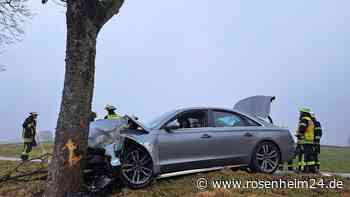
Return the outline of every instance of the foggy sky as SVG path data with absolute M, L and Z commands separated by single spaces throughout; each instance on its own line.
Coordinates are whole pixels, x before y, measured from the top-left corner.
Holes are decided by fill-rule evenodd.
M 118 16 L 109 21 L 102 30 L 98 39 L 96 66 L 96 75 L 93 104 L 93 108 L 101 118 L 105 115 L 103 110 L 104 104 L 114 104 L 121 113 L 132 113 L 147 121 L 163 112 L 179 107 L 196 106 L 210 106 L 233 107 L 234 103 L 243 98 L 255 95 L 270 95 L 278 97 L 272 107 L 272 117 L 278 125 L 287 126 L 293 131 L 297 127 L 298 109 L 302 106 L 307 106 L 313 109 L 324 127 L 323 144 L 346 145 L 350 136 L 348 125 L 350 110 L 349 106 L 350 97 L 349 78 L 350 24 L 349 1 L 342 0 L 334 1 L 315 0 L 305 1 L 300 0 L 290 1 L 223 1 L 191 0 L 163 1 L 159 0 L 143 1 L 134 1 L 130 0 L 125 2 Z M 36 110 L 39 114 L 39 130 L 55 130 L 63 86 L 66 30 L 65 21 L 65 9 L 49 2 L 46 6 L 42 6 L 39 1 L 30 1 L 33 10 L 36 14 L 32 21 L 25 26 L 26 34 L 21 42 L 5 47 L 0 55 L 0 63 L 7 66 L 7 71 L 0 73 L 0 90 L 1 94 L 0 111 L 0 141 L 13 139 L 20 136 L 22 123 L 28 112 Z

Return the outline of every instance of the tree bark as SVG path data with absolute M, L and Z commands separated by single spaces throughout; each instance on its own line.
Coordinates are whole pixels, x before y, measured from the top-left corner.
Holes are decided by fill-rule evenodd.
M 67 27 L 65 80 L 59 117 L 57 124 L 54 149 L 54 155 L 50 165 L 49 180 L 44 196 L 55 196 L 60 197 L 67 196 L 71 193 L 79 192 L 84 184 L 82 175 L 82 171 L 84 167 L 84 160 L 87 148 L 87 143 L 89 124 L 89 117 L 91 110 L 93 91 L 95 67 L 96 43 L 97 35 L 99 30 L 93 20 L 94 9 L 89 5 L 89 1 L 83 0 L 73 0 L 67 2 L 67 11 L 66 13 Z
M 66 55 L 65 63 L 66 61 L 64 87 L 60 111 L 56 130 L 53 157 L 49 167 L 49 176 L 46 190 L 43 196 L 58 197 L 70 196 L 72 193 L 80 192 L 84 184 L 83 177 L 83 172 L 87 147 L 87 141 L 88 135 L 94 84 L 96 46 L 96 42 L 98 33 L 105 23 L 118 13 L 120 8 L 123 4 L 124 0 L 66 0 L 67 8 L 66 16 L 67 26 Z

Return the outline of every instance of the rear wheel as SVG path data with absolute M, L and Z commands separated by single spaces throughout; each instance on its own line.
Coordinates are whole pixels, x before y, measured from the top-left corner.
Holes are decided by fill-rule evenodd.
M 145 187 L 150 184 L 153 180 L 154 175 L 152 158 L 150 156 L 147 151 L 140 147 L 131 146 L 127 149 L 122 158 L 120 171 L 121 177 L 122 182 L 127 186 L 131 188 L 136 189 Z
M 259 144 L 256 148 L 253 154 L 252 162 L 250 166 L 250 170 L 251 169 L 255 172 L 267 173 L 270 174 L 274 173 L 277 169 L 280 162 L 280 152 L 278 148 L 274 143 L 266 141 Z

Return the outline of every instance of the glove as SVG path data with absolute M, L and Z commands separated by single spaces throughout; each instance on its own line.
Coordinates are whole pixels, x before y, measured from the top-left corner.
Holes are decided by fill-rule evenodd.
M 316 145 L 316 150 L 314 150 L 318 153 L 320 153 L 320 146 L 318 145 Z

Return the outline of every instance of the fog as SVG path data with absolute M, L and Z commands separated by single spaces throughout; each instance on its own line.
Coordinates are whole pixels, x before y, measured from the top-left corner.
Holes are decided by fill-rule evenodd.
M 96 66 L 96 75 L 93 104 L 93 108 L 101 119 L 105 115 L 103 109 L 105 104 L 114 104 L 120 113 L 128 113 L 138 115 L 142 121 L 147 121 L 164 112 L 178 107 L 197 106 L 210 106 L 233 107 L 234 103 L 243 98 L 255 95 L 269 95 L 278 97 L 272 107 L 272 117 L 278 125 L 287 126 L 292 132 L 297 128 L 298 109 L 303 106 L 311 107 L 324 127 L 324 136 L 321 143 L 332 145 L 345 145 L 349 143 L 350 133 L 348 127 L 350 109 L 348 105 L 350 98 L 350 90 L 347 86 L 350 82 L 350 58 L 348 54 L 350 47 L 349 30 L 350 2 L 346 1 L 260 1 L 220 1 L 194 0 L 162 1 L 127 1 L 120 11 L 119 16 L 113 18 L 102 30 L 98 39 Z M 7 70 L 0 73 L 0 90 L 1 94 L 0 111 L 0 141 L 13 140 L 21 135 L 21 124 L 30 111 L 39 112 L 39 130 L 55 130 L 63 86 L 66 30 L 64 8 L 49 2 L 46 6 L 42 6 L 39 1 L 30 1 L 32 9 L 36 14 L 32 21 L 25 26 L 26 34 L 21 42 L 6 46 L 0 56 L 0 63 L 6 65 Z

